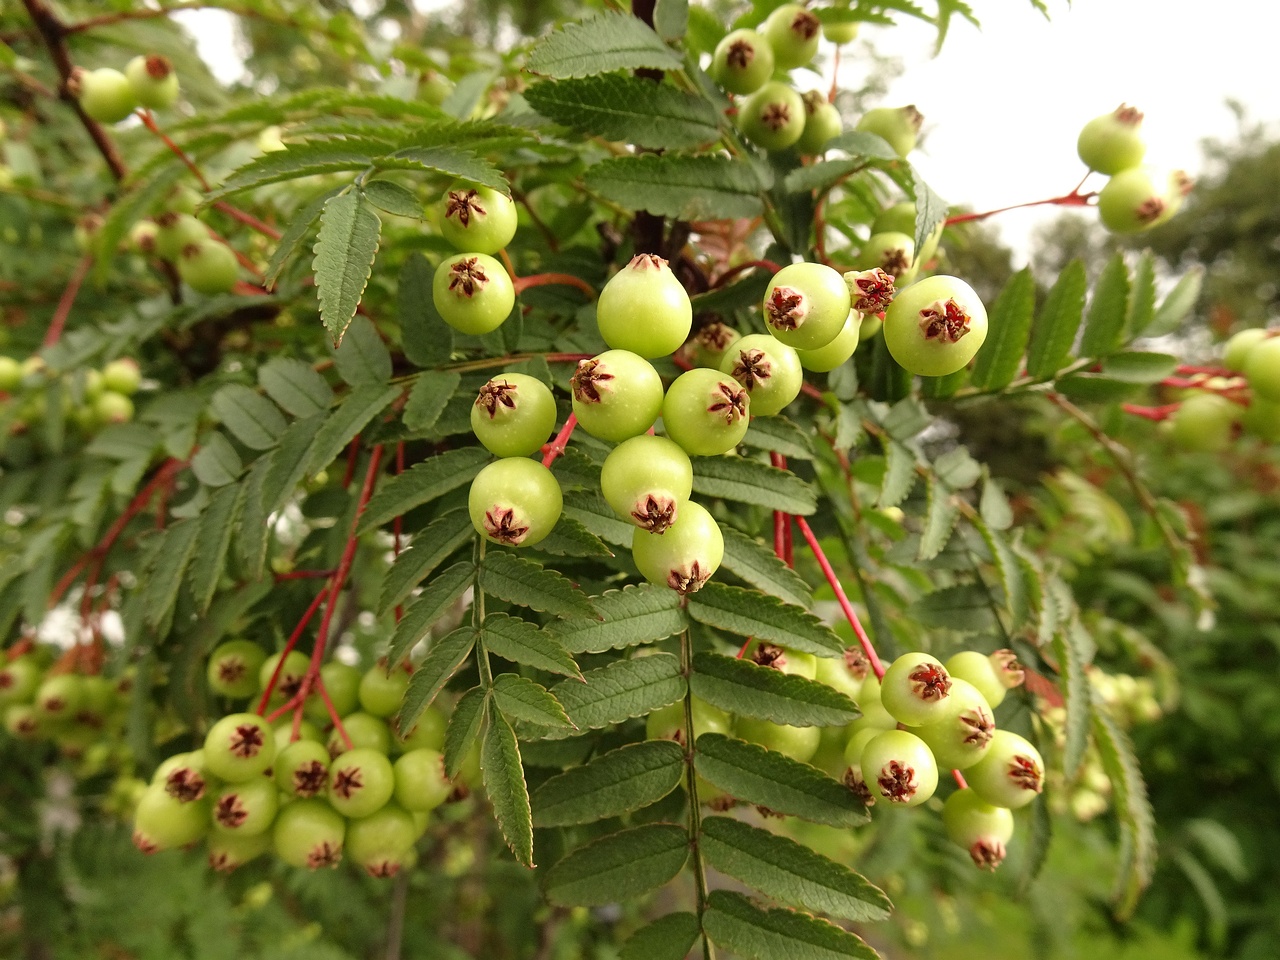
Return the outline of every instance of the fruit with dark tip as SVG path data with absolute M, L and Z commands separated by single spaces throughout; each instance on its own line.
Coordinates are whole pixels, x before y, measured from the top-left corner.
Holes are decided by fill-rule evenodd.
M 558 481 L 539 461 L 515 457 L 500 460 L 483 468 L 472 482 L 468 499 L 469 513 L 474 529 L 489 542 L 510 546 L 531 546 L 545 538 L 558 522 L 563 506 L 563 498 Z
M 637 528 L 633 533 L 632 555 L 638 569 L 648 582 L 665 585 L 683 595 L 698 591 L 720 566 L 724 551 L 723 537 L 717 523 L 708 511 L 697 502 L 689 501 L 680 506 L 678 518 L 660 535 Z

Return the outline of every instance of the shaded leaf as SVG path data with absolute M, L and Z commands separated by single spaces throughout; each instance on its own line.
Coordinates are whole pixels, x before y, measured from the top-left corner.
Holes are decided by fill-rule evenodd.
M 862 715 L 853 700 L 826 684 L 758 664 L 753 661 L 704 652 L 695 655 L 689 683 L 694 695 L 732 714 L 760 718 L 792 726 L 845 726 Z
M 589 600 L 562 574 L 510 552 L 497 550 L 488 552 L 482 563 L 479 582 L 481 589 L 511 603 L 560 617 L 593 616 L 595 612 Z
M 370 275 L 381 232 L 381 222 L 361 193 L 352 192 L 330 198 L 324 205 L 319 233 L 314 249 L 313 267 L 319 298 L 321 318 L 334 343 L 340 343 L 356 311 Z
M 392 636 L 387 656 L 388 664 L 397 665 L 428 633 L 432 625 L 442 617 L 473 582 L 475 571 L 474 565 L 468 561 L 462 561 L 440 572 L 427 586 L 422 593 L 405 611 Z
M 481 765 L 486 791 L 507 844 L 518 861 L 528 867 L 533 867 L 533 832 L 529 801 L 518 744 L 512 727 L 501 714 L 491 712 L 481 751 Z
M 402 730 L 410 730 L 422 713 L 434 700 L 444 686 L 470 654 L 478 636 L 474 628 L 463 627 L 435 641 L 424 659 L 415 670 L 397 716 L 398 727 Z
M 581 766 L 572 768 L 545 781 L 532 795 L 535 826 L 542 827 L 578 825 L 614 817 L 642 808 L 663 798 L 678 786 L 685 772 L 684 749 L 672 740 L 650 740 L 624 746 L 600 755 Z
M 591 601 L 598 617 L 565 619 L 547 625 L 546 632 L 571 653 L 599 653 L 661 640 L 680 632 L 688 626 L 679 594 L 664 586 L 645 583 L 605 592 Z
M 605 836 L 575 850 L 548 870 L 542 887 L 549 901 L 566 906 L 594 906 L 631 900 L 668 882 L 683 868 L 689 856 L 689 841 L 683 828 L 672 824 L 658 823 L 636 827 Z
M 879 955 L 857 936 L 829 922 L 791 910 L 758 908 L 744 895 L 724 890 L 715 890 L 708 896 L 708 908 L 703 917 L 703 929 L 715 943 L 748 960 L 827 960 L 848 957 L 864 960 L 879 960 Z
M 516 663 L 520 663 L 548 672 L 581 679 L 582 675 L 576 663 L 549 631 L 539 629 L 535 624 L 504 614 L 490 614 L 485 619 L 482 629 L 484 646 L 492 653 Z
M 843 652 L 844 644 L 834 632 L 808 611 L 756 591 L 709 582 L 702 589 L 688 597 L 687 612 L 694 620 L 715 628 L 820 656 L 836 656 Z

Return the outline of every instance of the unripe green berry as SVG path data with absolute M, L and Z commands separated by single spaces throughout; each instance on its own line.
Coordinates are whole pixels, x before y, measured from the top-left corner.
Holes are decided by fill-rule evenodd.
M 829 372 L 843 365 L 852 357 L 860 341 L 860 329 L 864 321 L 864 314 L 851 310 L 849 315 L 839 334 L 829 344 L 810 350 L 798 350 L 797 352 L 802 368 L 814 372 Z
M 139 105 L 152 109 L 167 109 L 173 105 L 179 94 L 179 81 L 171 62 L 164 56 L 154 54 L 132 58 L 126 67 L 125 72 L 134 97 Z
M 750 398 L 746 390 L 732 378 L 713 370 L 698 368 L 684 373 L 671 384 L 663 400 L 662 409 L 663 426 L 668 436 L 690 455 L 713 456 L 725 453 L 737 446 L 745 435 L 749 422 Z
M 915 274 L 915 245 L 911 235 L 897 232 L 873 233 L 862 247 L 856 265 L 859 270 L 881 269 L 895 278 L 895 282 L 900 285 L 908 284 Z
M 955 277 L 934 276 L 921 280 L 899 292 L 885 312 L 884 329 L 885 342 L 894 360 L 915 375 L 939 377 L 953 373 L 967 365 L 987 338 L 988 323 L 985 307 L 971 287 Z
M 692 500 L 680 505 L 678 518 L 662 533 L 653 533 L 637 528 L 633 533 L 632 556 L 640 572 L 650 583 L 663 584 L 683 595 L 698 591 L 720 566 L 724 553 L 723 537 L 715 520 L 705 508 Z
M 737 123 L 744 136 L 759 147 L 769 151 L 781 151 L 795 145 L 803 134 L 805 122 L 805 108 L 799 93 L 782 82 L 774 81 L 767 83 L 739 104 Z
M 133 843 L 142 852 L 148 854 L 185 846 L 195 842 L 207 834 L 210 826 L 210 807 L 207 800 L 185 803 L 169 795 L 161 785 L 152 785 L 143 792 L 134 813 Z
M 108 68 L 101 68 L 92 71 L 76 70 L 69 81 L 71 92 L 76 96 L 81 108 L 88 117 L 101 123 L 115 123 L 128 117 L 137 107 L 136 96 L 128 79 L 122 72 Z
M 493 378 L 481 388 L 472 407 L 470 416 L 472 429 L 485 448 L 499 457 L 528 456 L 538 451 L 555 428 L 557 414 L 555 400 L 551 392 L 543 382 L 534 377 L 517 373 L 507 373 Z
M 841 274 L 831 268 L 819 263 L 796 263 L 782 268 L 770 281 L 763 299 L 764 318 L 772 335 L 783 343 L 798 349 L 815 349 L 831 342 L 841 332 L 850 310 L 849 288 Z
M 1123 104 L 1114 111 L 1095 118 L 1086 123 L 1079 134 L 1077 148 L 1081 160 L 1091 169 L 1107 175 L 1112 175 L 1140 165 L 1147 149 L 1141 130 L 1143 114 L 1135 108 Z
M 314 799 L 293 801 L 280 809 L 272 829 L 273 846 L 278 857 L 291 866 L 315 869 L 335 866 L 341 860 L 346 828 L 346 820 L 324 800 Z
M 838 110 L 820 91 L 811 91 L 802 95 L 805 111 L 805 126 L 802 134 L 796 145 L 800 153 L 808 155 L 820 154 L 825 148 L 827 143 L 842 132 L 842 121 Z
M 558 522 L 563 506 L 563 496 L 558 482 L 552 473 L 539 462 L 525 458 L 513 457 L 500 460 L 483 468 L 472 482 L 468 500 L 469 514 L 474 527 L 487 541 L 508 546 L 531 546 L 545 538 Z
M 221 644 L 210 656 L 207 671 L 207 679 L 211 690 L 218 695 L 235 698 L 244 698 L 252 696 L 259 689 L 258 674 L 266 658 L 266 653 L 258 644 L 245 640 L 234 640 Z
M 987 803 L 973 789 L 961 789 L 950 795 L 943 807 L 943 822 L 949 839 L 967 850 L 976 866 L 982 869 L 993 870 L 1005 859 L 1006 845 L 1013 835 L 1014 821 L 1010 810 Z
M 199 293 L 208 296 L 230 293 L 235 285 L 239 268 L 239 263 L 234 251 L 224 243 L 209 237 L 202 241 L 189 245 L 183 249 L 177 263 L 178 273 L 183 282 Z
M 919 131 L 923 123 L 923 116 L 913 104 L 898 108 L 881 107 L 867 111 L 855 126 L 858 131 L 874 134 L 886 140 L 899 156 L 905 158 L 915 147 Z
M 451 326 L 465 334 L 482 335 L 498 328 L 509 317 L 515 302 L 514 284 L 501 263 L 490 256 L 476 252 L 458 254 L 441 262 L 433 277 L 433 301 L 441 317 Z
M 454 181 L 444 196 L 440 226 L 443 236 L 455 249 L 489 255 L 495 254 L 507 246 L 515 235 L 518 218 L 514 201 L 508 196 L 492 188 L 472 185 L 464 181 Z
M 1264 328 L 1249 328 L 1239 331 L 1231 336 L 1224 345 L 1222 363 L 1225 369 L 1235 372 L 1243 372 L 1249 355 L 1253 347 L 1268 338 L 1268 330 Z
M 777 67 L 783 70 L 804 66 L 811 62 L 817 51 L 821 23 L 816 16 L 797 4 L 785 4 L 774 9 L 760 29 L 761 34 L 768 42 L 774 53 L 774 60 Z
M 1217 453 L 1226 450 L 1230 445 L 1233 438 L 1233 429 L 1245 409 L 1217 393 L 1197 392 L 1183 400 L 1171 418 L 1171 436 L 1175 443 L 1184 449 L 1199 452 Z
M 751 94 L 760 88 L 772 75 L 774 67 L 774 52 L 769 43 L 754 30 L 744 28 L 730 32 L 716 46 L 708 73 L 729 92 L 742 95 Z
M 596 308 L 597 322 L 602 338 L 612 349 L 628 351 L 646 359 L 670 355 L 680 348 L 689 335 L 692 323 L 692 307 L 687 293 L 665 259 L 652 254 L 638 254 L 609 280 L 601 291 Z
M 798 396 L 803 383 L 803 371 L 799 355 L 795 349 L 766 334 L 753 334 L 741 338 L 725 353 L 720 370 L 729 375 L 746 389 L 750 397 L 750 410 L 753 416 L 770 416 L 779 413 Z
M 927 745 L 916 735 L 904 731 L 890 730 L 871 738 L 863 749 L 860 764 L 864 782 L 874 797 L 886 800 L 891 804 L 906 807 L 917 806 L 928 800 L 936 789 L 938 777 L 937 764 Z

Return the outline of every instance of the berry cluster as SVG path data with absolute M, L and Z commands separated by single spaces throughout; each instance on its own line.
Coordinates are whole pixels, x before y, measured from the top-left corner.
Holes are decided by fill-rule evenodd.
M 1188 377 L 1174 380 L 1182 394 L 1180 402 L 1170 408 L 1167 425 L 1171 438 L 1184 449 L 1202 452 L 1222 452 L 1242 430 L 1268 443 L 1280 441 L 1280 340 L 1273 331 L 1263 328 L 1250 328 L 1238 332 L 1225 343 L 1220 369 L 1198 368 Z
M 512 198 L 490 188 L 457 181 L 445 193 L 439 213 L 442 235 L 459 253 L 442 261 L 437 267 L 433 282 L 433 301 L 441 317 L 451 326 L 463 333 L 481 335 L 497 329 L 509 316 L 515 303 L 515 289 L 508 271 L 493 255 L 503 250 L 516 234 L 517 214 Z
M 1098 208 L 1101 221 L 1111 232 L 1123 234 L 1140 232 L 1166 222 L 1176 213 L 1191 186 L 1191 181 L 1185 172 L 1161 170 L 1143 164 L 1147 146 L 1142 135 L 1143 112 L 1123 103 L 1113 112 L 1097 117 L 1085 124 L 1078 137 L 1077 150 L 1080 158 L 1090 169 L 1111 177 L 1098 193 Z
M 141 384 L 141 373 L 136 362 L 126 357 L 108 362 L 101 370 L 87 369 L 74 375 L 58 376 L 50 370 L 43 359 L 37 355 L 22 361 L 0 355 L 0 421 L 7 422 L 12 433 L 23 433 L 45 418 L 51 396 L 60 405 L 62 414 L 70 419 L 86 435 L 91 435 L 105 425 L 130 421 L 134 414 L 133 396 Z
M 67 81 L 68 90 L 77 100 L 81 109 L 90 119 L 103 123 L 115 123 L 125 119 L 139 109 L 160 110 L 173 106 L 179 96 L 179 81 L 171 63 L 166 57 L 156 54 L 138 56 L 129 61 L 123 72 L 109 67 L 90 70 L 76 68 Z
M 401 737 L 391 720 L 408 688 L 408 673 L 378 664 L 364 672 L 335 660 L 321 668 L 323 696 L 310 695 L 300 711 L 291 708 L 309 667 L 309 659 L 296 651 L 269 657 L 251 640 L 225 642 L 209 657 L 208 680 L 211 691 L 232 700 L 260 695 L 259 712 L 235 712 L 211 725 L 200 748 L 165 759 L 137 800 L 133 843 L 149 854 L 206 840 L 210 866 L 226 872 L 272 849 L 285 864 L 312 869 L 334 866 L 345 857 L 374 876 L 389 877 L 414 859 L 414 846 L 427 828 L 431 811 L 450 799 L 465 795 L 478 776 L 478 754 L 467 757 L 456 783 L 446 777 L 442 753 L 447 717 L 437 708 L 426 709 L 413 729 Z
M 144 256 L 155 257 L 174 265 L 181 280 L 198 293 L 211 296 L 232 292 L 237 280 L 239 265 L 235 251 L 212 232 L 209 227 L 194 215 L 203 197 L 191 188 L 181 187 L 171 196 L 167 210 L 154 218 L 137 222 L 129 232 L 128 242 L 131 249 Z

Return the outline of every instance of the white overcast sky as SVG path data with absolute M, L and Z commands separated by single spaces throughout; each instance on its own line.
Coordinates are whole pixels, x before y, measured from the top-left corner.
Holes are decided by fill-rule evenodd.
M 885 105 L 916 104 L 926 117 L 927 140 L 913 158 L 928 181 L 947 201 L 981 210 L 1067 193 L 1085 172 L 1075 154 L 1075 137 L 1085 121 L 1126 101 L 1145 111 L 1149 161 L 1198 173 L 1202 168 L 1201 139 L 1232 136 L 1237 126 L 1225 103 L 1228 97 L 1242 102 L 1253 119 L 1273 123 L 1280 119 L 1280 83 L 1276 79 L 1276 38 L 1280 31 L 1280 4 L 1272 0 L 1080 0 L 1047 0 L 1052 16 L 1048 22 L 1025 0 L 970 0 L 983 26 L 980 31 L 957 19 L 941 55 L 932 58 L 934 28 L 906 18 L 895 28 L 866 28 L 862 35 L 881 53 L 901 58 L 906 69 L 890 88 Z M 230 16 L 216 10 L 181 13 L 218 75 L 230 79 L 239 75 Z M 1005 213 L 995 219 L 1005 240 L 1024 256 L 1031 229 L 1057 214 L 1053 207 Z M 413 0 L 424 11 L 450 6 L 450 0 Z

